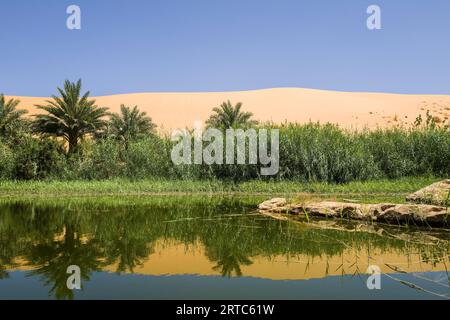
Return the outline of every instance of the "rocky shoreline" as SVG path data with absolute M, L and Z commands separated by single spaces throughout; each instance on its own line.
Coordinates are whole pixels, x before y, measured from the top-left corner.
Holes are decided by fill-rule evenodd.
M 407 201 L 415 203 L 429 204 L 443 206 L 449 206 L 450 184 L 450 179 L 448 179 L 443 181 L 435 183 L 416 192 L 410 195 L 406 199 Z
M 407 200 L 417 202 L 408 204 L 392 204 L 388 203 L 374 204 L 363 204 L 340 202 L 325 201 L 319 202 L 289 203 L 287 199 L 283 198 L 275 198 L 264 202 L 259 205 L 259 213 L 267 215 L 286 215 L 303 216 L 309 219 L 311 217 L 334 218 L 340 218 L 378 222 L 400 225 L 426 225 L 436 227 L 448 227 L 450 224 L 450 208 L 443 205 L 447 203 L 450 186 L 450 180 L 445 180 L 421 190 L 412 195 L 407 197 Z M 422 201 L 426 203 L 438 203 L 442 205 L 421 204 Z

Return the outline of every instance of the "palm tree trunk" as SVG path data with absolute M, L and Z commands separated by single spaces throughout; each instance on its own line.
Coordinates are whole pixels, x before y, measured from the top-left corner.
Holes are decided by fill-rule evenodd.
M 78 144 L 78 138 L 76 137 L 70 137 L 68 143 L 69 141 L 69 151 L 68 149 L 69 154 L 71 154 L 75 152 L 77 148 Z

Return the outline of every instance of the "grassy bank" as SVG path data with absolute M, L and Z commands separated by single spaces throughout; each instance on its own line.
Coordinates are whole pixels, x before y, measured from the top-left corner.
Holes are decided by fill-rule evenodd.
M 186 193 L 191 194 L 203 193 L 208 194 L 225 194 L 229 193 L 250 195 L 255 194 L 282 195 L 305 193 L 316 195 L 340 195 L 344 196 L 359 195 L 385 195 L 401 197 L 441 179 L 434 177 L 409 177 L 392 180 L 376 180 L 364 182 L 353 182 L 346 184 L 310 183 L 290 181 L 280 181 L 264 182 L 259 180 L 237 183 L 218 181 L 181 180 L 143 180 L 135 181 L 122 179 L 95 181 L 0 181 L 0 197 L 25 196 L 85 196 L 108 195 L 141 195 Z

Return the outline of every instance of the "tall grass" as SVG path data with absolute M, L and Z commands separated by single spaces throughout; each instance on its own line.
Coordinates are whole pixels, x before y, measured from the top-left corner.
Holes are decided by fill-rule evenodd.
M 115 140 L 85 141 L 79 154 L 66 157 L 62 154 L 64 149 L 55 142 L 50 143 L 45 139 L 28 138 L 26 142 L 10 147 L 5 143 L 0 143 L 0 178 L 4 180 L 103 180 L 122 178 L 134 180 L 161 179 L 224 181 L 242 182 L 258 180 L 263 181 L 283 181 L 341 183 L 379 179 L 395 179 L 405 177 L 428 175 L 439 177 L 450 177 L 450 131 L 448 127 L 439 128 L 434 126 L 354 131 L 345 130 L 330 124 L 322 125 L 317 123 L 297 124 L 288 123 L 280 126 L 270 125 L 265 127 L 280 130 L 280 172 L 274 177 L 260 177 L 260 167 L 256 165 L 192 165 L 174 166 L 170 157 L 173 142 L 166 136 L 153 135 L 145 139 L 130 143 L 126 148 Z

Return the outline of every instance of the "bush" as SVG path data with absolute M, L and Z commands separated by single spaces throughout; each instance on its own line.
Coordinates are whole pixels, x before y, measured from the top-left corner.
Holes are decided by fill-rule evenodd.
M 82 151 L 75 155 L 72 155 L 71 164 L 72 168 L 76 172 L 75 176 L 79 178 L 93 180 L 109 179 L 122 176 L 124 171 L 124 163 L 121 158 L 121 147 L 118 142 L 111 139 L 103 139 L 94 143 L 90 142 L 86 142 L 82 147 Z
M 377 177 L 381 174 L 375 163 L 375 159 L 361 139 L 361 134 L 347 132 L 334 125 L 329 124 L 325 125 L 311 123 L 306 125 L 290 124 L 280 127 L 280 178 L 287 179 L 297 179 L 305 181 L 321 181 L 342 183 L 354 180 L 364 180 Z
M 153 135 L 142 140 L 130 143 L 128 149 L 124 151 L 124 158 L 126 169 L 126 176 L 133 179 L 142 179 L 156 177 L 163 177 L 168 178 L 173 175 L 174 170 L 170 155 L 171 148 L 170 147 L 170 141 L 167 139 L 163 139 L 155 135 Z
M 380 130 L 368 134 L 365 138 L 364 142 L 368 147 L 382 173 L 389 178 L 397 178 L 407 176 L 427 174 L 433 174 L 439 176 L 450 176 L 450 130 L 443 128 L 415 128 L 410 130 L 402 129 Z
M 438 129 L 416 130 L 411 132 L 411 142 L 413 145 L 413 156 L 417 164 L 416 170 L 416 174 L 431 173 L 438 176 L 445 176 L 450 177 L 450 129 L 439 128 Z
M 66 164 L 63 146 L 59 142 L 45 138 L 40 139 L 28 136 L 25 136 L 22 140 L 16 147 L 14 150 L 14 160 L 15 164 L 13 170 L 15 179 L 24 180 L 56 178 L 61 176 Z
M 5 180 L 12 179 L 14 175 L 14 168 L 15 162 L 14 155 L 10 148 L 6 145 L 0 142 L 0 179 Z

